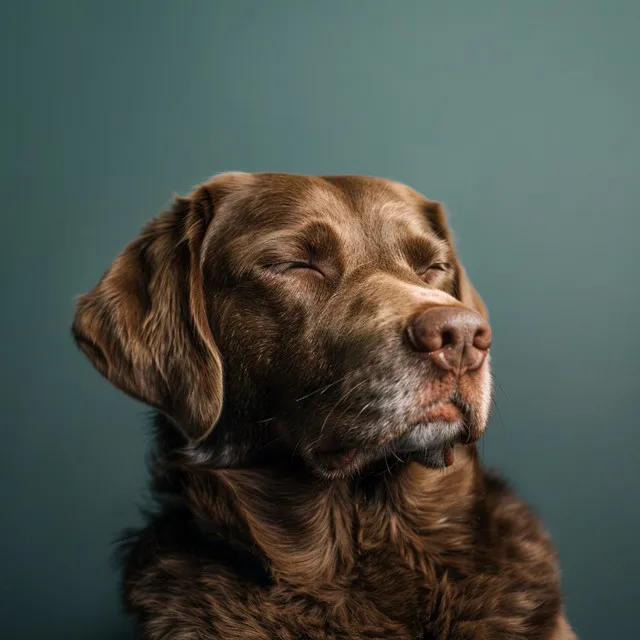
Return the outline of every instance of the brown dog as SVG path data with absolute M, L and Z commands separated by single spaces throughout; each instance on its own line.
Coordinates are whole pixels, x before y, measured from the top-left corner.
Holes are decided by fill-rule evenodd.
M 229 174 L 218 176 L 151 222 L 116 260 L 95 288 L 80 299 L 73 329 L 77 342 L 101 373 L 117 387 L 157 409 L 157 445 L 153 465 L 158 509 L 144 529 L 133 533 L 124 548 L 126 604 L 139 620 L 141 637 L 149 640 L 379 638 L 428 639 L 575 639 L 564 617 L 555 553 L 535 515 L 479 463 L 474 443 L 487 424 L 491 390 L 488 352 L 491 339 L 485 308 L 458 261 L 442 207 L 396 182 L 353 176 L 317 178 L 279 174 Z

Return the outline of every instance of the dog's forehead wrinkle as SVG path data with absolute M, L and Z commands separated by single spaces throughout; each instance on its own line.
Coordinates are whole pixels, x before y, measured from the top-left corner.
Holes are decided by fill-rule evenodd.
M 441 290 L 422 284 L 413 283 L 398 277 L 394 274 L 379 270 L 376 270 L 370 274 L 366 282 L 364 295 L 375 298 L 380 300 L 382 317 L 380 321 L 397 322 L 397 318 L 389 313 L 388 305 L 393 305 L 394 301 L 398 303 L 398 311 L 406 314 L 406 304 L 416 305 L 429 304 L 458 305 L 459 301 L 451 295 Z M 378 322 L 377 314 L 371 319 Z M 384 292 L 384 305 L 381 298 L 382 292 Z
M 359 270 L 367 263 L 396 263 L 403 260 L 402 242 L 407 235 L 425 238 L 428 232 L 432 243 L 438 242 L 430 231 L 424 215 L 418 211 L 415 203 L 402 192 L 390 187 L 386 181 L 354 177 L 339 179 L 336 183 L 323 179 L 275 174 L 262 174 L 262 178 L 249 183 L 243 181 L 240 188 L 227 191 L 211 226 L 224 229 L 239 250 L 243 247 L 258 250 L 267 237 L 272 237 L 274 244 L 288 241 L 279 234 L 288 234 L 290 241 L 295 241 L 295 232 L 303 236 L 310 225 L 324 223 L 339 240 L 346 257 L 344 267 L 349 271 Z M 209 250 L 212 234 L 208 233 L 205 239 L 203 255 Z
M 308 185 L 306 189 L 302 192 L 298 207 L 301 212 L 309 212 L 319 213 L 326 217 L 340 217 L 348 214 L 350 208 L 348 202 L 343 198 L 338 190 L 332 187 L 325 182 L 318 181 Z

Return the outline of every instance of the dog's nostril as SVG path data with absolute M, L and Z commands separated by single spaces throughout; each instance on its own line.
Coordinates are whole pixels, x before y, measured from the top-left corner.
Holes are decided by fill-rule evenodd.
M 473 338 L 473 346 L 476 348 L 484 351 L 490 348 L 492 339 L 491 331 L 488 324 L 483 324 L 478 327 Z
M 418 351 L 425 352 L 433 352 L 442 348 L 445 344 L 442 332 L 438 330 L 432 330 L 432 328 L 423 326 L 418 323 L 412 323 L 407 328 L 407 333 L 411 346 Z M 453 341 L 453 335 L 450 335 L 451 341 Z
M 441 335 L 441 343 L 440 348 L 455 344 L 456 340 L 454 332 L 449 330 L 444 330 Z

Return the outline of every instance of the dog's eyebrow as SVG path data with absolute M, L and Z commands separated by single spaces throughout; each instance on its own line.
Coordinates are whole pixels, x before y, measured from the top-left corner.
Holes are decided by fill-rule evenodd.
M 411 264 L 418 265 L 428 262 L 439 260 L 443 261 L 450 260 L 452 256 L 452 251 L 450 245 L 444 240 L 434 237 L 428 237 L 414 235 L 406 237 L 400 239 L 398 243 L 399 249 L 401 253 Z
M 248 244 L 246 235 L 237 250 L 232 252 L 236 257 L 238 269 L 242 272 L 250 271 L 256 263 L 263 265 L 275 262 L 317 260 L 334 262 L 338 267 L 342 265 L 344 259 L 340 236 L 334 227 L 324 221 L 314 220 L 304 223 L 296 228 L 283 228 L 270 231 L 260 235 L 251 234 L 251 240 Z
M 271 242 L 288 243 L 296 246 L 300 246 L 310 251 L 323 251 L 327 249 L 333 249 L 337 250 L 341 240 L 341 236 L 336 228 L 331 224 L 322 220 L 310 220 L 296 227 L 281 229 L 267 234 L 263 237 L 265 245 Z

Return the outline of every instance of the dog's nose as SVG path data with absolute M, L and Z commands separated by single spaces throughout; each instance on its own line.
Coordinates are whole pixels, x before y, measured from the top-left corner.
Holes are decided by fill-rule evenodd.
M 484 361 L 491 343 L 491 330 L 489 325 L 480 314 L 467 308 L 451 306 L 440 306 L 430 308 L 418 314 L 412 319 L 407 328 L 407 335 L 413 348 L 429 357 L 435 365 L 446 371 L 458 371 L 460 375 L 479 368 Z

